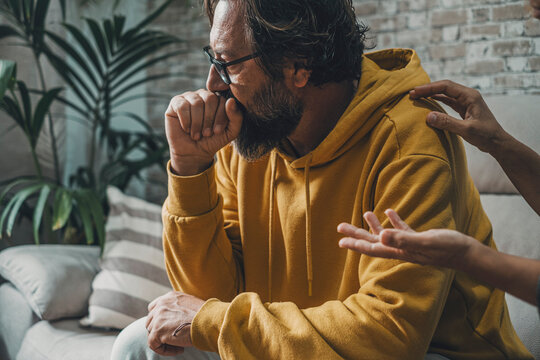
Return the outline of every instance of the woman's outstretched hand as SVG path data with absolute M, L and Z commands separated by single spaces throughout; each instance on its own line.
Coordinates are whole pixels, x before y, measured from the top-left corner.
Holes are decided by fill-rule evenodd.
M 415 232 L 404 222 L 394 210 L 389 209 L 384 212 L 395 229 L 384 229 L 376 215 L 371 212 L 365 212 L 364 217 L 371 229 L 371 233 L 350 224 L 343 223 L 338 226 L 338 231 L 346 236 L 340 240 L 339 246 L 365 254 L 369 256 L 397 259 L 421 264 L 447 267 L 461 269 L 468 257 L 470 250 L 475 244 L 480 244 L 474 239 L 457 231 L 442 229 L 430 230 L 423 232 Z

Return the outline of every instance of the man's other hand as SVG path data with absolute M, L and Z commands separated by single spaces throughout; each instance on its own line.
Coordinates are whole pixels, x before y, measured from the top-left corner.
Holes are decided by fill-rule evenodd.
M 234 98 L 227 99 L 212 92 L 202 89 L 195 92 L 187 92 L 172 99 L 165 113 L 165 126 L 167 138 L 169 144 L 172 170 L 177 174 L 183 176 L 195 175 L 207 169 L 212 163 L 215 153 L 236 138 L 240 132 L 243 116 L 241 111 Z
M 442 266 L 461 270 L 469 259 L 471 249 L 480 243 L 472 238 L 456 231 L 441 229 L 422 232 L 415 232 L 404 222 L 394 210 L 391 209 L 384 211 L 395 229 L 384 229 L 375 214 L 370 211 L 363 215 L 371 229 L 371 233 L 347 223 L 343 223 L 338 226 L 338 231 L 346 236 L 339 241 L 339 246 L 365 254 L 369 256 L 396 259 L 427 265 Z
M 148 331 L 148 346 L 155 352 L 161 355 L 168 356 L 176 355 L 182 353 L 185 347 L 193 347 L 190 332 L 193 319 L 205 301 L 190 295 L 175 291 L 172 291 L 152 301 L 148 307 L 149 313 L 147 317 L 146 328 Z
M 459 120 L 447 114 L 436 112 L 431 112 L 427 118 L 427 123 L 433 127 L 453 132 L 461 136 L 465 140 L 485 152 L 493 154 L 498 148 L 500 144 L 506 140 L 509 136 L 500 125 L 488 107 L 481 95 L 478 91 L 453 82 L 448 80 L 443 80 L 420 86 L 410 92 L 411 99 L 417 99 L 423 97 L 430 97 L 446 104 L 459 113 L 463 120 Z

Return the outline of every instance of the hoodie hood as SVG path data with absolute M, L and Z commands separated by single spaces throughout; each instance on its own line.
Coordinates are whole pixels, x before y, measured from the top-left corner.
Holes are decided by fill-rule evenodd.
M 362 75 L 355 96 L 334 128 L 318 147 L 308 154 L 298 159 L 293 160 L 290 164 L 293 168 L 304 168 L 309 161 L 309 166 L 318 166 L 333 160 L 341 155 L 366 136 L 388 110 L 411 90 L 415 87 L 430 82 L 430 78 L 421 67 L 420 60 L 416 52 L 411 49 L 388 49 L 365 54 L 362 64 Z

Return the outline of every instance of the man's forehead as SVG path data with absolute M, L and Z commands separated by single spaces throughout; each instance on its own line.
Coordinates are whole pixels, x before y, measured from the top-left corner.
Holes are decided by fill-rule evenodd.
M 219 1 L 215 9 L 212 27 L 210 33 L 210 45 L 215 53 L 230 56 L 235 56 L 248 46 L 246 45 L 245 26 L 238 10 L 237 5 L 234 5 L 234 1 Z

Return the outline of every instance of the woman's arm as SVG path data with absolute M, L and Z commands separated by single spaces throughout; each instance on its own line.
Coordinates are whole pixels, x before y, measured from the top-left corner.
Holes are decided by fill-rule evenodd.
M 364 217 L 370 226 L 372 233 L 349 224 L 343 223 L 338 226 L 338 232 L 342 233 L 347 236 L 339 241 L 340 247 L 347 248 L 371 256 L 398 259 L 421 264 L 453 268 L 467 273 L 479 280 L 505 291 L 536 306 L 536 288 L 540 274 L 540 261 L 518 257 L 498 252 L 482 244 L 473 238 L 453 230 L 438 229 L 421 232 L 414 232 L 392 209 L 385 212 L 395 229 L 383 229 L 377 217 L 371 212 L 366 213 Z

